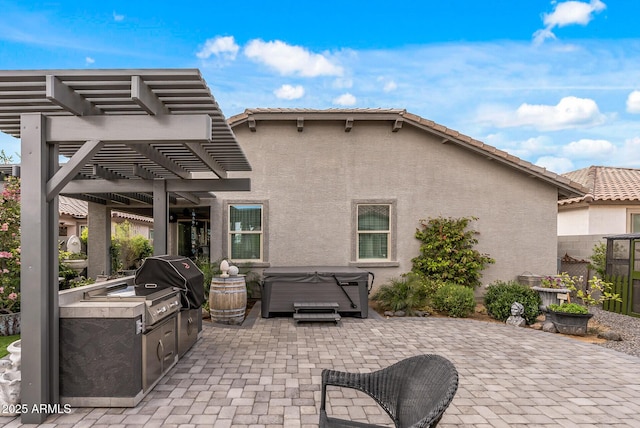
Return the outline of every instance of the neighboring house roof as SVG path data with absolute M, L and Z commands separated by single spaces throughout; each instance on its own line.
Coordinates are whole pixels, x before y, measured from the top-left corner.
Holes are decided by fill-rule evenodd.
M 349 132 L 356 121 L 384 120 L 393 122 L 392 127 L 393 132 L 400 131 L 404 123 L 417 127 L 442 138 L 442 143 L 452 143 L 499 162 L 555 186 L 558 190 L 558 198 L 581 197 L 588 192 L 587 188 L 567 177 L 562 176 L 523 160 L 506 152 L 436 123 L 400 109 L 330 109 L 326 110 L 300 109 L 261 108 L 257 109 L 248 109 L 243 112 L 227 119 L 232 128 L 246 122 L 252 131 L 256 130 L 256 122 L 262 120 L 288 120 L 297 122 L 299 132 L 303 130 L 305 120 L 345 120 L 345 132 Z
M 591 166 L 564 174 L 562 174 L 566 177 L 581 184 L 589 189 L 589 192 L 583 196 L 559 201 L 559 205 L 566 205 L 583 202 L 589 203 L 595 201 L 616 201 L 640 203 L 640 169 L 599 166 Z
M 116 211 L 112 211 L 112 218 L 121 218 L 127 220 L 134 220 L 140 222 L 144 222 L 148 223 L 153 224 L 153 219 L 149 217 L 123 212 Z
M 59 213 L 79 219 L 86 219 L 88 214 L 88 202 L 60 195 L 59 198 Z M 153 219 L 148 217 L 117 211 L 112 211 L 111 216 L 114 218 L 120 218 L 142 222 L 153 223 Z
M 88 212 L 88 202 L 63 196 L 59 196 L 59 213 L 73 217 L 79 219 L 86 219 Z

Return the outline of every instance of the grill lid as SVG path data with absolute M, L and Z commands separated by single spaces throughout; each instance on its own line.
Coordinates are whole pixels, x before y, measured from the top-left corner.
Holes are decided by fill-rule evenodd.
M 205 300 L 204 293 L 204 274 L 191 259 L 183 256 L 167 255 L 147 257 L 141 266 L 136 272 L 134 280 L 136 287 L 163 289 L 168 288 L 175 288 L 179 289 L 181 293 L 182 305 L 185 308 L 197 308 L 201 307 Z

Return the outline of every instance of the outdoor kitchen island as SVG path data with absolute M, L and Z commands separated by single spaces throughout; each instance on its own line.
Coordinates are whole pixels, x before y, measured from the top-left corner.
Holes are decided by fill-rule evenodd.
M 127 277 L 60 292 L 60 398 L 62 403 L 77 407 L 134 407 L 177 362 L 179 358 L 187 349 L 180 350 L 179 343 L 184 342 L 189 349 L 202 335 L 201 313 L 199 309 L 181 310 L 180 293 L 172 289 L 147 289 L 134 286 L 134 277 Z M 183 317 L 201 321 L 191 324 L 178 319 Z M 184 335 L 189 335 L 193 339 L 185 340 Z

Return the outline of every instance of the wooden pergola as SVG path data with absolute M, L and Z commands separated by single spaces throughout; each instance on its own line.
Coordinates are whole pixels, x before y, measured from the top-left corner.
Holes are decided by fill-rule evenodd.
M 59 353 L 57 280 L 58 276 L 57 234 L 58 222 L 58 195 L 62 194 L 130 212 L 152 212 L 154 220 L 154 255 L 167 253 L 168 209 L 170 204 L 185 200 L 197 206 L 201 199 L 214 197 L 214 192 L 251 190 L 249 178 L 228 178 L 228 171 L 250 171 L 250 166 L 225 118 L 198 69 L 116 69 L 110 70 L 50 70 L 0 71 L 0 131 L 21 139 L 21 238 L 22 402 L 29 409 L 41 404 L 58 404 L 59 398 L 58 357 Z M 22 423 L 42 423 L 48 415 L 30 411 L 22 415 Z

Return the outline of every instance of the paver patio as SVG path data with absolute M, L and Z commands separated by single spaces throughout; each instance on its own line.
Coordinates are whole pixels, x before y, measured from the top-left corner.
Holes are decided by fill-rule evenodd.
M 320 374 L 323 368 L 356 371 L 376 370 L 409 356 L 421 353 L 437 353 L 450 359 L 459 371 L 460 385 L 456 396 L 438 427 L 640 427 L 640 358 L 634 357 L 557 334 L 465 319 L 417 318 L 382 319 L 376 314 L 367 319 L 345 318 L 338 327 L 331 324 L 295 324 L 291 318 L 255 319 L 252 325 L 238 328 L 214 325 L 205 321 L 203 337 L 136 408 L 75 408 L 71 414 L 53 415 L 41 426 L 61 428 L 68 427 L 317 427 L 320 396 Z M 368 397 L 350 390 L 335 390 L 330 393 L 330 413 L 363 421 L 385 424 L 390 420 Z M 7 427 L 23 426 L 18 419 L 0 418 Z

